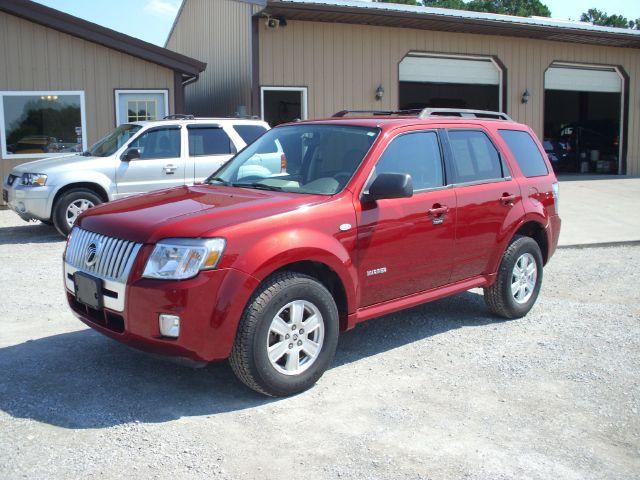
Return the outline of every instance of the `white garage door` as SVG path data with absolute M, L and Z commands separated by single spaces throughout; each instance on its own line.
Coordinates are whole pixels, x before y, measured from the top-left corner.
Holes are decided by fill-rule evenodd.
M 407 56 L 401 61 L 399 71 L 399 81 L 404 82 L 442 83 L 487 85 L 500 85 L 500 72 L 497 66 L 489 59 L 478 59 L 422 56 Z
M 621 93 L 623 88 L 621 76 L 613 69 L 606 69 L 584 68 L 565 66 L 552 66 L 545 72 L 545 88 L 552 90 L 594 92 Z

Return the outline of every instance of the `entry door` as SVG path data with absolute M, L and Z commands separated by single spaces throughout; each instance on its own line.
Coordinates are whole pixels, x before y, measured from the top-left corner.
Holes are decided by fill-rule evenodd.
M 442 158 L 438 135 L 435 131 L 406 132 L 392 140 L 381 157 L 372 173 L 369 184 L 381 173 L 403 173 L 411 175 L 414 187 L 414 195 L 410 198 L 380 200 L 374 203 L 362 203 L 358 221 L 358 266 L 361 289 L 360 307 L 367 306 L 437 287 L 448 283 L 451 272 L 456 218 L 456 201 L 453 189 L 444 188 Z
M 116 173 L 117 189 L 119 197 L 182 185 L 185 183 L 185 160 L 182 156 L 182 147 L 181 130 L 179 126 L 169 126 L 165 127 L 152 128 L 144 132 L 131 143 L 128 147 L 140 148 L 140 158 L 127 161 L 120 160 Z
M 272 128 L 280 124 L 290 122 L 297 120 L 305 120 L 307 117 L 307 91 L 306 87 L 261 87 L 261 103 L 262 119 L 268 123 Z
M 457 216 L 455 254 L 451 278 L 451 283 L 486 273 L 497 245 L 504 239 L 500 236 L 506 232 L 504 226 L 520 219 L 524 212 L 522 207 L 520 190 L 516 181 L 512 179 L 495 146 L 485 132 L 481 130 L 456 129 L 448 131 L 448 138 L 451 152 L 449 165 L 450 175 L 453 182 L 457 201 Z

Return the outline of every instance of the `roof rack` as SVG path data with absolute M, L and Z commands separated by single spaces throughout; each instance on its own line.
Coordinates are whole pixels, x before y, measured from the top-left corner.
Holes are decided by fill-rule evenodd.
M 513 121 L 506 113 L 494 111 L 466 109 L 444 108 L 424 108 L 417 117 L 422 119 L 437 116 L 456 116 L 466 118 L 492 118 L 507 121 Z
M 191 120 L 195 119 L 194 115 L 190 114 L 171 114 L 173 115 L 168 115 L 163 117 L 163 120 Z
M 484 118 L 508 121 L 514 121 L 506 114 L 501 112 L 482 110 L 447 108 L 423 108 L 425 109 L 391 110 L 387 111 L 381 110 L 343 110 L 334 114 L 333 118 L 341 118 L 351 114 L 368 114 L 376 116 L 407 116 L 414 115 L 421 119 L 431 118 L 437 116 L 452 116 L 464 118 Z
M 416 115 L 421 113 L 422 109 L 410 109 L 406 110 L 343 110 L 338 112 L 333 115 L 334 118 L 341 118 L 351 114 L 368 114 L 376 116 L 389 116 L 396 115 L 400 116 L 405 115 Z

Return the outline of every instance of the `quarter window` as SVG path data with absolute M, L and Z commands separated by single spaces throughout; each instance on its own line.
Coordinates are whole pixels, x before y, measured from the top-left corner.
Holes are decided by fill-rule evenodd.
M 499 130 L 500 134 L 513 154 L 524 176 L 529 177 L 546 176 L 549 172 L 543 157 L 537 145 L 528 133 L 524 131 L 510 130 Z
M 498 179 L 503 177 L 501 162 L 498 152 L 488 137 L 484 132 L 473 130 L 450 130 L 448 134 L 453 156 L 452 161 L 452 183 L 462 183 Z
M 394 173 L 409 174 L 412 178 L 414 191 L 443 186 L 443 178 L 442 161 L 437 134 L 433 132 L 415 132 L 401 135 L 391 142 L 382 155 L 375 168 L 375 174 L 372 178 L 382 173 Z
M 142 134 L 129 146 L 139 148 L 141 153 L 140 159 L 149 159 L 176 158 L 180 157 L 180 128 L 158 128 L 147 131 Z
M 223 129 L 217 126 L 197 125 L 188 125 L 189 148 L 189 156 L 221 155 L 235 153 L 235 147 L 228 135 Z
M 26 92 L 0 92 L 0 110 L 3 114 L 0 118 L 0 127 L 1 153 L 4 158 L 50 156 L 86 151 L 84 92 L 56 91 Z

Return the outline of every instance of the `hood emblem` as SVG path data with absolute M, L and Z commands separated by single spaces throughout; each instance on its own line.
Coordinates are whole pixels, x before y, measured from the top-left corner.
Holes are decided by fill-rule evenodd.
M 96 264 L 99 258 L 101 244 L 95 242 L 91 242 L 86 248 L 84 259 L 85 264 L 88 268 Z

